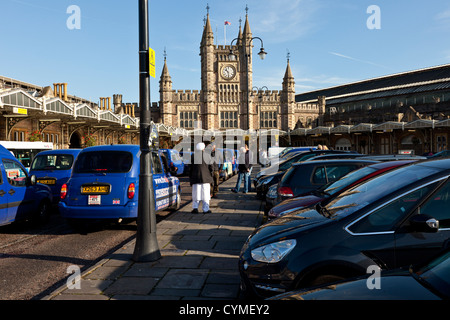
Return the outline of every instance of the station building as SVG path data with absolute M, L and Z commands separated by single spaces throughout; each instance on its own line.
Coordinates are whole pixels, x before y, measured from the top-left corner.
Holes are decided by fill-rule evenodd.
M 312 146 L 320 144 L 339 150 L 354 150 L 364 153 L 382 154 L 401 153 L 423 154 L 447 149 L 450 129 L 450 64 L 404 72 L 304 93 L 295 93 L 295 81 L 288 58 L 281 90 L 270 90 L 266 87 L 258 88 L 253 86 L 252 55 L 259 39 L 252 34 L 247 11 L 244 26 L 230 45 L 215 45 L 208 11 L 200 41 L 201 89 L 175 90 L 176 80 L 169 75 L 170 63 L 165 59 L 160 78 L 160 100 L 151 104 L 151 116 L 160 133 L 160 145 L 164 147 L 174 146 L 173 136 L 182 137 L 200 135 L 206 132 L 211 135 L 218 133 L 235 136 L 245 136 L 262 132 L 276 137 L 276 146 Z M 126 143 L 139 144 L 139 105 L 135 103 L 125 103 L 121 94 L 116 94 L 111 97 L 101 97 L 95 102 L 68 94 L 68 83 L 56 83 L 51 86 L 40 86 L 0 76 L 0 140 L 21 141 L 40 140 L 53 143 L 56 148 L 78 148 L 96 144 Z
M 321 124 L 317 122 L 311 126 L 303 121 L 299 122 L 297 127 L 289 134 L 293 145 L 307 145 L 324 144 L 335 149 L 346 150 L 356 150 L 363 153 L 388 154 L 395 153 L 412 153 L 417 154 L 434 153 L 447 149 L 450 127 L 450 64 L 405 72 L 296 95 L 296 101 L 300 103 L 317 103 L 320 99 L 325 106 L 325 110 Z

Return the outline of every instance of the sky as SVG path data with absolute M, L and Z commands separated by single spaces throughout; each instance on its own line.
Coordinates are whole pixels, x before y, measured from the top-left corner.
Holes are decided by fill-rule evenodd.
M 280 91 L 289 53 L 291 70 L 295 79 L 297 94 L 387 75 L 450 63 L 450 2 L 442 0 L 207 0 L 149 0 L 149 24 L 150 46 L 156 53 L 156 78 L 151 78 L 151 102 L 159 102 L 159 80 L 166 55 L 174 90 L 201 90 L 200 43 L 208 7 L 216 44 L 229 44 L 238 34 L 240 18 L 245 21 L 246 6 L 253 36 L 263 39 L 267 57 L 263 62 L 256 56 L 260 43 L 254 39 L 253 85 Z M 40 86 L 51 86 L 55 83 L 67 82 L 69 94 L 98 102 L 100 97 L 111 97 L 115 94 L 122 94 L 124 102 L 139 102 L 138 25 L 138 0 L 0 0 L 0 75 Z M 224 21 L 232 23 L 225 27 Z

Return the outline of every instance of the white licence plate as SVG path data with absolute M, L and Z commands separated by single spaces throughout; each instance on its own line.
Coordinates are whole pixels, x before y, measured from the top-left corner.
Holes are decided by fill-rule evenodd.
M 89 195 L 88 198 L 88 205 L 100 205 L 101 203 L 101 195 Z

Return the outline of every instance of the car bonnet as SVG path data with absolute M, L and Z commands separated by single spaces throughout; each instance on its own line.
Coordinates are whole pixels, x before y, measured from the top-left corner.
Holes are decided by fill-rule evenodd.
M 281 238 L 288 237 L 292 237 L 293 234 L 309 229 L 318 225 L 326 223 L 330 221 L 329 219 L 324 217 L 313 208 L 306 208 L 291 212 L 263 225 L 257 229 L 254 232 L 249 239 L 249 243 L 250 247 L 258 246 L 264 243 L 269 243 L 274 242 Z

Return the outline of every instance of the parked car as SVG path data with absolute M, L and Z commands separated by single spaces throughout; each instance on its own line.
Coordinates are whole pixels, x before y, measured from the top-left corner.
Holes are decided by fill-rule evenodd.
M 63 184 L 65 184 L 71 175 L 74 162 L 81 150 L 82 149 L 59 149 L 53 150 L 43 151 L 37 154 L 33 160 L 30 167 L 30 175 L 35 175 L 37 179 L 37 182 L 48 185 L 52 192 L 53 200 L 53 204 L 58 204 L 60 197 L 60 191 Z
M 329 286 L 290 292 L 278 295 L 269 300 L 382 300 L 388 301 L 397 300 L 409 301 L 414 300 L 450 300 L 450 250 L 443 254 L 423 265 L 415 266 L 393 270 L 385 270 L 380 272 L 379 284 L 376 288 L 376 282 L 368 276 L 354 278 L 346 281 L 341 281 Z
M 305 195 L 285 200 L 280 203 L 269 210 L 268 215 L 269 220 L 276 218 L 286 213 L 313 205 L 326 199 L 334 197 L 343 191 L 360 183 L 390 170 L 415 162 L 415 160 L 405 160 L 403 161 L 394 161 L 377 163 L 366 166 L 351 172 L 336 181 L 327 184 Z
M 265 212 L 266 213 L 275 205 L 285 200 L 304 195 L 320 188 L 327 184 L 338 180 L 350 172 L 365 166 L 376 163 L 376 161 L 355 159 L 339 159 L 335 160 L 329 160 L 307 161 L 293 164 L 282 177 L 277 188 L 277 197 L 274 203 L 266 201 Z
M 282 161 L 294 155 L 295 154 L 302 152 L 307 152 L 317 150 L 317 147 L 290 147 L 286 148 L 282 151 L 276 156 L 270 158 L 269 165 L 273 165 Z
M 285 172 L 291 167 L 293 163 L 304 161 L 319 155 L 334 154 L 342 154 L 342 151 L 328 150 L 317 150 L 313 151 L 308 151 L 296 153 L 283 161 L 277 164 L 271 166 L 258 172 L 253 180 L 254 186 L 256 190 L 256 197 L 263 200 L 269 188 L 273 185 L 278 183 Z
M 450 159 L 418 162 L 385 173 L 347 190 L 329 202 L 288 213 L 256 229 L 243 246 L 239 260 L 242 288 L 244 293 L 265 297 L 280 293 L 332 282 L 366 274 L 368 267 L 376 265 L 382 269 L 392 269 L 422 263 L 450 246 L 450 199 Z
M 138 206 L 140 162 L 140 147 L 136 145 L 111 145 L 91 147 L 82 150 L 76 160 L 71 178 L 61 187 L 61 200 L 59 204 L 59 209 L 62 216 L 70 221 L 74 221 L 78 219 L 99 220 L 108 219 L 112 220 L 133 219 L 137 218 Z M 172 176 L 168 176 L 164 169 L 160 156 L 157 151 L 152 151 L 151 156 L 152 161 L 155 208 L 158 211 L 171 207 L 176 209 L 180 206 L 181 196 L 179 178 Z
M 434 159 L 444 157 L 450 157 L 450 150 L 444 150 L 442 151 L 441 151 L 433 155 L 426 157 L 429 159 Z
M 173 175 L 179 176 L 183 175 L 184 171 L 184 163 L 178 151 L 174 149 L 159 149 L 159 152 L 163 154 L 166 157 L 169 170 L 169 172 Z
M 16 221 L 32 219 L 36 222 L 46 222 L 49 217 L 52 200 L 52 194 L 50 188 L 47 186 L 36 182 L 36 176 L 28 174 L 25 168 L 7 149 L 0 145 L 0 225 L 7 225 Z

